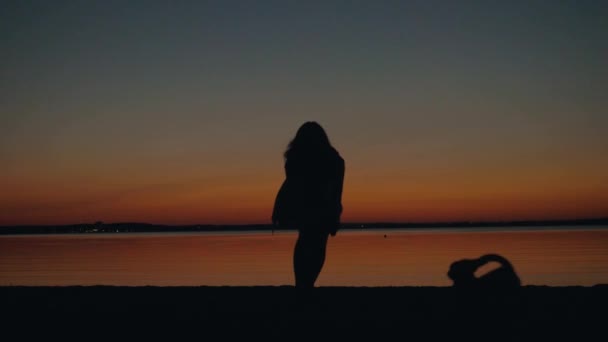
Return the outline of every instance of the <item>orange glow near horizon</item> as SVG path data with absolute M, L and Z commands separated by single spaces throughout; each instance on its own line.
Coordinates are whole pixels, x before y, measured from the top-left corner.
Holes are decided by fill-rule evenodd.
M 0 203 L 5 210 L 0 216 L 0 225 L 27 224 L 65 224 L 85 222 L 141 222 L 165 224 L 230 224 L 269 223 L 275 194 L 283 178 L 275 171 L 258 178 L 253 175 L 251 180 L 229 175 L 210 177 L 210 181 L 189 181 L 146 186 L 117 185 L 104 187 L 100 184 L 79 187 L 77 183 L 61 183 L 59 190 L 56 184 L 26 187 L 9 186 L 4 189 L 12 190 L 0 195 Z M 600 188 L 569 187 L 566 183 L 549 184 L 504 182 L 493 184 L 491 179 L 458 179 L 452 182 L 448 179 L 439 180 L 431 176 L 402 180 L 379 176 L 375 181 L 363 176 L 359 179 L 357 170 L 347 170 L 343 199 L 343 222 L 441 222 L 456 221 L 565 219 L 603 217 L 608 216 L 608 190 Z
M 269 223 L 275 195 L 284 177 L 280 146 L 273 145 L 263 150 L 245 151 L 231 155 L 217 151 L 202 159 L 171 153 L 148 158 L 131 160 L 124 156 L 112 162 L 109 168 L 107 160 L 111 155 L 77 155 L 53 162 L 46 156 L 40 160 L 23 158 L 22 164 L 9 165 L 0 181 L 0 225 L 65 224 L 88 222 L 141 222 L 161 224 L 228 224 Z M 429 149 L 429 159 L 395 159 L 390 156 L 400 153 L 394 146 L 355 149 L 346 142 L 336 145 L 346 162 L 346 170 L 343 197 L 343 222 L 424 222 L 542 220 L 608 217 L 608 161 L 569 153 L 547 162 L 525 153 L 500 155 L 484 154 L 476 150 L 461 152 L 469 159 L 457 161 Z M 284 140 L 288 140 L 291 132 L 286 132 Z M 77 156 L 82 162 L 74 162 Z

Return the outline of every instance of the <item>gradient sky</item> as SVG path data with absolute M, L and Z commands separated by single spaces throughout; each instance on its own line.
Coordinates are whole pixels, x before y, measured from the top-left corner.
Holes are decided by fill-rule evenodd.
M 132 221 L 177 224 L 204 223 L 268 223 L 276 192 L 284 176 L 282 153 L 299 126 L 308 119 L 320 122 L 346 161 L 343 221 L 430 221 L 574 218 L 608 216 L 608 3 L 604 1 L 437 1 L 337 1 L 13 1 L 0 4 L 0 225 Z

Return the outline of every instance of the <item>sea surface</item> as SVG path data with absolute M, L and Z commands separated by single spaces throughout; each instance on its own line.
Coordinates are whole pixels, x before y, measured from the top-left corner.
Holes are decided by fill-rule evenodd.
M 277 232 L 262 231 L 258 232 L 196 233 L 120 233 L 53 235 L 26 235 L 0 236 L 0 285 L 97 285 L 212 286 L 293 285 L 292 255 L 297 233 L 289 231 Z M 454 229 L 401 229 L 343 230 L 329 240 L 325 266 L 317 282 L 317 286 L 448 286 L 453 285 L 446 274 L 451 263 L 457 260 L 475 258 L 487 253 L 501 254 L 511 262 L 524 285 L 540 285 L 559 286 L 608 284 L 608 226 L 581 227 L 517 227 Z M 489 264 L 478 270 L 478 276 L 498 266 Z

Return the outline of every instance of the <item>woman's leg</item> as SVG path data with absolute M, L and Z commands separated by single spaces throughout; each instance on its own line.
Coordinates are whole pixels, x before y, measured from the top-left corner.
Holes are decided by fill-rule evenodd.
M 295 246 L 293 259 L 296 287 L 301 288 L 312 288 L 322 269 L 325 259 L 328 234 L 324 233 L 304 233 L 300 232 Z

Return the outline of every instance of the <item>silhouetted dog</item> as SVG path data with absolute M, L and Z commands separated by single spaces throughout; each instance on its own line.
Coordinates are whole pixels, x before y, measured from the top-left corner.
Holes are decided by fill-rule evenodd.
M 470 288 L 512 288 L 519 287 L 521 283 L 510 262 L 500 255 L 492 254 L 488 254 L 476 259 L 464 259 L 452 263 L 448 272 L 448 276 L 453 282 L 453 287 Z M 476 277 L 475 273 L 479 267 L 494 261 L 502 265 L 498 268 L 491 271 L 480 277 Z

